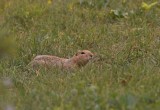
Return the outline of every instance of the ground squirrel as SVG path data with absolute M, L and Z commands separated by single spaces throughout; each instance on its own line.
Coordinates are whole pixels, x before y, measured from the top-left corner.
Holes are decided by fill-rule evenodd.
M 47 69 L 54 67 L 56 67 L 67 70 L 76 69 L 74 68 L 85 66 L 94 56 L 94 54 L 88 50 L 81 50 L 79 51 L 72 57 L 68 59 L 66 58 L 61 58 L 56 56 L 48 55 L 38 55 L 28 64 L 30 65 L 34 68 L 32 69 L 39 70 L 40 68 L 44 68 L 43 67 Z

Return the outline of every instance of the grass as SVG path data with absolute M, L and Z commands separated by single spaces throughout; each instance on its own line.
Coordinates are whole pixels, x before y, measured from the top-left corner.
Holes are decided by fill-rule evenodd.
M 160 25 L 159 4 L 156 5 L 149 10 L 142 10 L 141 7 L 142 0 L 129 0 L 125 2 L 114 0 L 107 2 L 104 0 L 54 0 L 50 2 L 46 0 L 0 0 L 0 79 L 0 109 L 5 110 L 9 108 L 16 110 L 99 110 L 160 110 L 160 33 L 159 29 Z M 85 67 L 72 73 L 63 73 L 59 70 L 50 71 L 48 72 L 42 71 L 38 77 L 34 72 L 29 72 L 26 70 L 26 66 L 36 54 L 51 54 L 63 57 L 71 57 L 76 51 L 82 49 L 87 49 L 99 54 L 99 60 L 89 64 Z M 149 0 L 145 0 L 146 3 L 153 3 Z M 114 10 L 111 14 L 110 10 Z

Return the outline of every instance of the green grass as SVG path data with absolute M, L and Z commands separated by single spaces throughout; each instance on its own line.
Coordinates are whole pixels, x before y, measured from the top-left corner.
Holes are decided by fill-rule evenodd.
M 141 9 L 141 4 L 143 0 L 126 0 L 125 4 L 121 1 L 115 0 L 111 0 L 107 3 L 103 0 L 55 0 L 49 5 L 46 0 L 0 0 L 0 83 L 0 109 L 5 110 L 7 106 L 17 110 L 159 110 L 160 108 L 160 27 L 160 23 L 159 4 L 147 11 Z M 28 72 L 26 68 L 27 64 L 38 54 L 51 54 L 63 57 L 71 57 L 76 51 L 82 49 L 87 49 L 98 54 L 99 60 L 89 64 L 83 68 L 71 73 L 64 73 L 59 70 L 50 71 L 48 72 L 42 71 L 38 77 L 34 72 Z M 145 0 L 146 3 L 153 3 L 149 0 Z M 110 10 L 116 10 L 115 13 L 110 13 Z M 119 15 L 115 15 L 117 11 Z M 124 14 L 128 12 L 128 16 Z

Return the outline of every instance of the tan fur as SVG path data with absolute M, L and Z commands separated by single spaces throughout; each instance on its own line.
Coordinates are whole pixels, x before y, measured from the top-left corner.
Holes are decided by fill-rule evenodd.
M 94 54 L 88 50 L 83 50 L 79 51 L 72 57 L 68 59 L 66 58 L 61 58 L 56 56 L 46 55 L 39 55 L 34 58 L 30 63 L 29 65 L 31 65 L 34 69 L 38 70 L 36 69 L 44 68 L 48 69 L 53 67 L 57 67 L 62 69 L 66 69 L 68 70 L 83 66 L 84 66 L 93 58 Z

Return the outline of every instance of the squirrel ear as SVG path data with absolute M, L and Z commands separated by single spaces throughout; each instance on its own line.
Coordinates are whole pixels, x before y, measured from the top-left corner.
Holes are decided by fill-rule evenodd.
M 81 50 L 77 50 L 79 51 L 75 54 L 75 56 L 79 55 L 80 52 L 81 54 Z
M 79 54 L 77 53 L 74 55 L 77 56 Z

